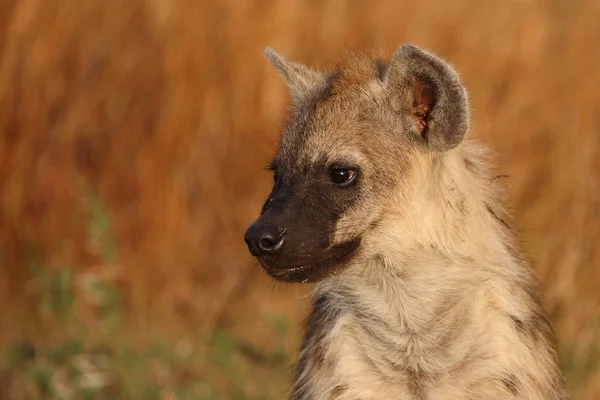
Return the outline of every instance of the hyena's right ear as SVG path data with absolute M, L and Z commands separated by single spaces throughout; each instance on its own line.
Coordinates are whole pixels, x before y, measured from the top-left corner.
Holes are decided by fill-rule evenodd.
M 460 82 L 457 74 L 449 65 L 437 57 L 412 45 L 404 45 L 399 47 L 393 56 L 386 77 L 386 90 L 396 111 L 401 113 L 408 118 L 412 133 L 422 138 L 430 149 L 441 152 L 455 148 L 463 139 L 468 129 L 469 121 L 468 101 L 466 91 Z
M 327 78 L 325 73 L 313 70 L 305 65 L 299 63 L 288 61 L 278 54 L 271 48 L 266 48 L 264 51 L 267 60 L 281 73 L 292 92 L 293 98 L 296 104 L 300 103 L 305 96 L 326 84 Z

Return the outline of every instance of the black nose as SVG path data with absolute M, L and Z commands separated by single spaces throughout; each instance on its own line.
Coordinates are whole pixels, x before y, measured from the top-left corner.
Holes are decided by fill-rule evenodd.
M 253 225 L 246 231 L 244 239 L 248 245 L 250 251 L 253 256 L 270 255 L 276 254 L 281 248 L 283 246 L 286 229 L 269 226 L 255 226 Z

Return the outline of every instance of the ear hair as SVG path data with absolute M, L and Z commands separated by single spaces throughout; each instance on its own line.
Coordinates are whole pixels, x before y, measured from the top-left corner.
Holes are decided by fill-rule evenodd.
M 469 123 L 468 100 L 466 91 L 462 85 L 456 72 L 444 61 L 432 54 L 412 45 L 403 45 L 397 49 L 392 58 L 386 77 L 386 88 L 395 110 L 407 117 L 415 134 L 423 138 L 430 149 L 443 152 L 454 148 L 460 144 L 467 132 Z
M 296 103 L 300 102 L 306 95 L 315 89 L 326 84 L 326 74 L 312 69 L 303 64 L 292 62 L 285 59 L 274 51 L 273 49 L 268 47 L 264 51 L 265 57 L 282 75 L 292 92 L 293 98 Z

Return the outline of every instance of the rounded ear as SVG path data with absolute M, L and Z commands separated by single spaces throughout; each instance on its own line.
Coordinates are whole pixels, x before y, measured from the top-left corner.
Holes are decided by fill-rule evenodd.
M 466 91 L 462 85 L 456 72 L 445 62 L 432 54 L 411 45 L 403 45 L 397 49 L 392 58 L 386 76 L 386 90 L 395 110 L 401 113 L 407 117 L 415 134 L 423 138 L 430 149 L 442 152 L 452 149 L 459 145 L 465 136 L 469 125 L 468 97 Z
M 289 61 L 278 54 L 271 48 L 266 48 L 264 52 L 267 59 L 282 75 L 291 91 L 295 102 L 298 103 L 308 94 L 326 84 L 327 80 L 326 76 L 323 72 L 316 71 L 303 64 Z

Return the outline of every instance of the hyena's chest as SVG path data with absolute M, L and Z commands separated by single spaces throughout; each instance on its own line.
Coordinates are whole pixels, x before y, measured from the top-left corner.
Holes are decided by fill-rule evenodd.
M 317 400 L 324 399 L 339 400 L 362 399 L 398 399 L 402 400 L 423 399 L 421 389 L 405 368 L 401 353 L 382 355 L 380 342 L 375 337 L 364 331 L 351 315 L 339 315 L 335 321 L 329 321 L 328 325 L 312 327 L 305 340 L 300 356 L 292 398 L 296 400 Z
M 517 398 L 510 391 L 509 382 L 497 377 L 494 371 L 506 370 L 497 361 L 476 356 L 477 350 L 455 349 L 437 353 L 415 338 L 398 334 L 395 339 L 378 331 L 374 326 L 368 327 L 360 324 L 350 315 L 340 315 L 327 326 L 314 327 L 306 339 L 303 346 L 292 396 L 293 400 L 364 400 L 369 399 L 430 400 Z M 456 358 L 454 363 L 448 357 L 448 352 L 453 353 Z M 429 369 L 445 372 L 425 372 Z

